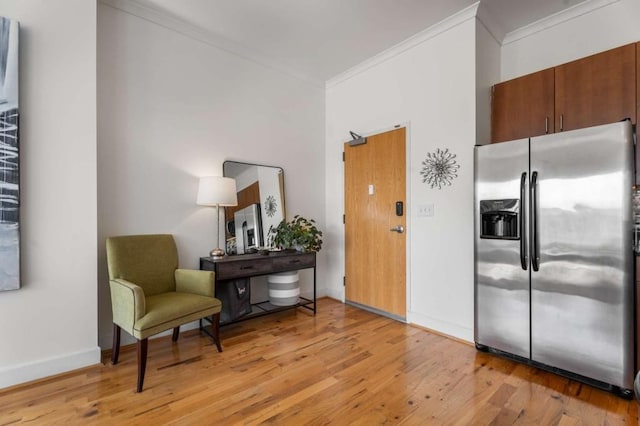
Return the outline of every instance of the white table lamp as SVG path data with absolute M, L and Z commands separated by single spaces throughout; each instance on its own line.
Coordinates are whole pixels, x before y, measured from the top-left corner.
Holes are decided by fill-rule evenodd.
M 225 251 L 219 247 L 219 233 L 220 225 L 219 218 L 220 207 L 237 205 L 237 196 L 235 180 L 231 178 L 218 176 L 208 176 L 200 178 L 199 183 L 196 204 L 204 206 L 216 207 L 217 212 L 216 233 L 216 243 L 218 247 L 210 251 L 210 257 L 224 257 Z

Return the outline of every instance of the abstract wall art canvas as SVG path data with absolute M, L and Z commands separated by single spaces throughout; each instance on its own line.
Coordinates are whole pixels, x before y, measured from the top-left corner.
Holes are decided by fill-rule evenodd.
M 20 275 L 20 199 L 18 110 L 18 71 L 19 23 L 14 20 L 0 17 L 0 291 L 19 289 L 21 284 Z

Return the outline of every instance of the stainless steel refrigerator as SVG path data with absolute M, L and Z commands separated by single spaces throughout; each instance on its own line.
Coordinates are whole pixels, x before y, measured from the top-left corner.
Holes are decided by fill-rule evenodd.
M 235 211 L 234 216 L 236 243 L 236 248 L 237 254 L 242 254 L 249 253 L 264 245 L 262 229 L 262 224 L 259 203 L 254 203 L 242 209 Z
M 477 348 L 512 355 L 522 361 L 559 372 L 629 397 L 633 385 L 634 359 L 634 312 L 632 218 L 631 195 L 633 180 L 633 136 L 631 122 L 623 122 L 514 141 L 475 147 L 475 340 Z

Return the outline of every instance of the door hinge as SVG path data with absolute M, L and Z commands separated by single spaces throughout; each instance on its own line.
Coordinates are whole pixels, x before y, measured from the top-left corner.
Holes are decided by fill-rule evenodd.
M 346 224 L 346 216 L 347 215 L 343 214 L 343 224 Z
M 343 150 L 342 155 L 342 160 L 344 163 L 345 159 L 345 153 Z
M 343 276 L 343 286 L 346 286 L 346 278 L 347 277 Z

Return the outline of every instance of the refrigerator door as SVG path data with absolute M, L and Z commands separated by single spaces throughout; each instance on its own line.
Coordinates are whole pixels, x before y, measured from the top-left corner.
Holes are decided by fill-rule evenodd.
M 633 373 L 633 321 L 632 228 L 631 203 L 633 143 L 630 122 L 620 123 L 531 138 L 531 178 L 537 174 L 537 184 L 531 181 L 531 206 L 532 238 L 531 306 L 532 360 L 627 389 L 632 389 Z
M 475 147 L 475 158 L 475 327 L 474 331 L 476 343 L 528 358 L 530 354 L 529 304 L 530 300 L 529 273 L 527 253 L 527 228 L 525 224 L 527 203 L 521 196 L 527 193 L 529 139 Z
M 252 204 L 234 213 L 234 219 L 236 230 L 236 241 L 237 253 L 240 254 L 248 253 L 252 249 L 257 249 L 258 247 L 263 245 L 262 236 L 261 220 L 260 213 L 259 204 Z

